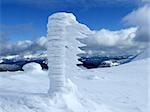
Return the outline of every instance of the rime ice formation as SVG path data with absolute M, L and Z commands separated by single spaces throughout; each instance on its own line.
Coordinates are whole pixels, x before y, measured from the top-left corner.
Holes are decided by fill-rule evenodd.
M 61 12 L 63 13 L 56 13 L 50 16 L 48 20 L 48 26 L 47 24 L 48 30 L 48 36 L 47 34 L 48 40 L 48 53 L 49 71 L 50 87 L 49 92 L 50 94 L 54 94 L 59 91 L 62 91 L 66 81 L 65 80 L 66 78 L 64 77 L 68 74 L 69 76 L 69 73 L 67 73 L 68 69 L 72 69 L 72 72 L 75 72 L 73 71 L 78 69 L 77 68 L 76 64 L 78 64 L 79 63 L 78 58 L 80 57 L 76 56 L 82 52 L 82 51 L 78 48 L 84 44 L 81 44 L 78 39 L 81 38 L 85 38 L 86 36 L 87 35 L 83 32 L 90 32 L 90 31 L 86 26 L 81 24 L 77 22 L 75 17 L 73 14 L 69 13 L 65 13 Z
M 50 16 L 49 18 L 47 28 L 48 26 L 48 36 L 47 34 L 48 40 L 48 59 L 49 65 L 48 63 L 49 69 L 49 75 L 50 83 L 49 92 L 50 94 L 54 94 L 56 92 L 60 91 L 64 85 L 65 81 L 65 33 L 66 33 L 65 29 L 65 25 L 68 24 L 68 21 L 65 21 L 65 14 L 64 16 L 59 14 L 61 16 L 57 17 L 55 13 L 54 15 Z

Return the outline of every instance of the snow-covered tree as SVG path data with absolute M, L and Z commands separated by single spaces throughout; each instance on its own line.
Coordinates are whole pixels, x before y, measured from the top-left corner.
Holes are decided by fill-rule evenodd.
M 80 54 L 81 52 L 80 48 L 78 47 L 83 45 L 77 40 L 80 38 L 84 38 L 85 36 L 86 35 L 81 32 L 85 32 L 85 30 L 89 31 L 89 29 L 85 26 L 81 24 L 78 23 L 74 15 L 70 13 L 66 13 L 60 12 L 62 13 L 56 13 L 50 16 L 48 20 L 48 26 L 47 24 L 48 30 L 48 36 L 47 34 L 48 40 L 48 60 L 50 85 L 49 90 L 49 94 L 52 95 L 64 90 L 66 79 L 66 74 L 70 74 L 70 70 L 71 72 L 75 72 L 73 71 L 78 69 L 76 68 L 78 67 L 75 65 L 79 63 L 77 54 Z

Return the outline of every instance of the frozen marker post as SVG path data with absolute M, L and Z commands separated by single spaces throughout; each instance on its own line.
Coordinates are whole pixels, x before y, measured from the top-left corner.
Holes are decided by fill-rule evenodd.
M 65 50 L 66 42 L 65 38 L 66 32 L 66 26 L 70 25 L 70 24 L 72 20 L 69 21 L 68 18 L 73 15 L 72 14 L 62 13 L 58 13 L 51 15 L 48 20 L 48 26 L 47 24 L 48 30 L 48 36 L 47 34 L 48 40 L 48 58 L 49 74 L 50 84 L 49 91 L 49 95 L 53 95 L 59 92 L 63 91 L 63 89 L 65 85 L 66 80 L 65 77 L 65 55 L 66 51 Z

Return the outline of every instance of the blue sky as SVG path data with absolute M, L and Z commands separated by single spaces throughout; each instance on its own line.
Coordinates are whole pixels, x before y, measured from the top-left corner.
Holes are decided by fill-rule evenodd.
M 46 36 L 47 32 L 47 28 L 46 28 L 48 16 L 56 12 L 64 11 L 67 12 L 71 12 L 76 16 L 78 21 L 87 25 L 90 29 L 97 30 L 104 28 L 111 30 L 117 30 L 121 29 L 125 27 L 122 22 L 121 23 L 122 18 L 135 9 L 138 8 L 139 4 L 139 0 L 1 0 L 1 15 L 0 28 L 0 32 L 3 36 L 8 38 L 13 42 L 15 42 L 19 40 L 24 40 L 26 39 L 33 40 L 42 36 Z

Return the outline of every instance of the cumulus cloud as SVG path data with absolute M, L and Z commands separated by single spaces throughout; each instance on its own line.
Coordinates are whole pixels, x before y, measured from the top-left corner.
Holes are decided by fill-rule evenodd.
M 99 55 L 103 56 L 110 55 L 125 55 L 136 54 L 140 52 L 144 49 L 144 46 L 142 45 L 140 45 L 135 41 L 134 40 L 136 36 L 137 29 L 136 27 L 133 27 L 129 28 L 116 31 L 111 31 L 106 29 L 102 29 L 99 31 L 93 31 L 93 33 L 86 38 L 81 40 L 82 43 L 86 44 L 86 46 L 80 48 L 87 52 L 87 55 Z
M 116 31 L 111 31 L 106 29 L 102 29 L 98 31 L 94 31 L 90 30 L 84 30 L 85 27 L 85 29 L 87 28 L 84 24 L 83 30 L 80 30 L 79 28 L 79 32 L 81 32 L 88 36 L 86 36 L 86 38 L 81 39 L 80 41 L 86 45 L 86 46 L 80 48 L 86 51 L 88 55 L 105 55 L 103 56 L 110 55 L 119 55 L 134 54 L 139 53 L 143 48 L 143 46 L 137 44 L 134 40 L 136 36 L 137 29 L 136 27 L 132 27 L 127 29 L 124 29 Z M 46 48 L 47 42 L 47 38 L 44 36 L 41 37 L 35 41 L 26 40 L 22 41 L 19 41 L 14 44 L 10 44 L 5 38 L 1 38 L 0 44 L 4 43 L 2 48 L 1 46 L 0 48 L 0 55 L 19 55 L 30 54 L 35 53 L 41 51 L 45 51 L 47 47 Z M 8 43 L 6 45 L 5 41 L 6 42 Z M 87 31 L 88 31 L 90 32 L 88 33 Z
M 34 41 L 29 40 L 19 41 L 14 44 L 11 43 L 6 40 L 6 38 L 1 36 L 0 39 L 0 56 L 11 55 L 21 55 L 35 53 L 39 51 L 43 51 L 46 50 L 46 37 L 42 36 L 44 37 L 41 37 L 35 41 Z
M 103 29 L 99 31 L 95 31 L 95 33 L 91 36 L 88 37 L 87 40 L 85 40 L 89 46 L 95 45 L 100 46 L 104 46 L 108 47 L 107 46 L 109 47 L 119 45 L 132 45 L 133 43 L 133 41 L 132 41 L 135 37 L 135 33 L 137 29 L 138 28 L 128 28 L 130 29 L 125 29 L 117 31 L 112 31 L 105 29 Z
M 150 5 L 148 4 L 145 5 L 141 7 L 136 10 L 135 10 L 127 15 L 127 16 L 124 17 L 123 20 L 125 24 L 133 26 L 137 26 L 138 28 L 138 29 L 135 40 L 141 42 L 150 42 Z
M 37 44 L 41 46 L 42 48 L 42 46 L 46 48 L 47 38 L 44 36 L 40 37 L 37 41 Z
M 89 31 L 91 32 L 86 34 L 86 29 L 84 32 L 87 36 L 88 37 L 84 38 L 81 40 L 79 40 L 87 46 L 81 48 L 87 52 L 88 55 L 105 55 L 103 56 L 110 55 L 121 55 L 137 53 L 143 48 L 134 42 L 134 37 L 135 39 L 136 35 L 137 28 L 135 27 L 131 27 L 133 28 L 124 29 L 117 31 L 111 31 L 106 29 L 102 29 L 98 31 Z M 46 51 L 47 39 L 45 36 L 43 36 L 41 37 L 35 41 L 26 40 L 22 41 L 18 41 L 18 42 L 14 44 L 10 44 L 9 42 L 2 47 L 0 49 L 1 52 L 0 55 L 21 55 L 35 53 L 41 51 Z M 5 39 L 0 43 L 4 43 Z M 80 33 L 80 30 L 79 31 Z M 83 33 L 83 30 L 82 31 Z

